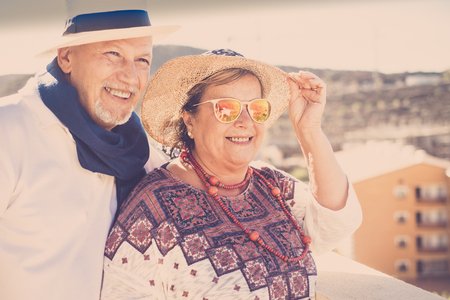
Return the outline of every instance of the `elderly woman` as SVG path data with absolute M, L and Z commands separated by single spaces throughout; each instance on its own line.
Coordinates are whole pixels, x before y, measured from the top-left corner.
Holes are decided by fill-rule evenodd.
M 120 209 L 120 214 L 112 229 L 106 245 L 102 299 L 314 299 L 317 274 L 313 256 L 330 250 L 357 229 L 361 221 L 361 210 L 353 189 L 335 159 L 331 148 L 321 129 L 321 118 L 326 100 L 326 87 L 322 80 L 308 72 L 289 74 L 269 65 L 245 58 L 230 50 L 215 50 L 202 55 L 177 58 L 165 64 L 152 79 L 143 100 L 142 115 L 144 126 L 151 137 L 165 146 L 182 150 L 179 157 L 151 172 L 140 182 Z M 296 179 L 269 166 L 257 166 L 252 162 L 261 146 L 265 131 L 281 114 L 288 105 L 292 124 L 307 161 L 310 177 L 309 187 Z

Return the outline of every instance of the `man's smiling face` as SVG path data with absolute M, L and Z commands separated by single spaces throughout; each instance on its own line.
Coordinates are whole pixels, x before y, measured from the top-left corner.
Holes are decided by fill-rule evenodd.
M 80 102 L 91 117 L 100 127 L 110 130 L 116 126 L 127 122 L 146 88 L 149 80 L 151 59 L 152 59 L 152 42 L 151 37 L 138 38 L 100 42 L 72 47 L 68 49 L 66 64 L 62 69 L 68 76 L 69 81 L 78 91 Z

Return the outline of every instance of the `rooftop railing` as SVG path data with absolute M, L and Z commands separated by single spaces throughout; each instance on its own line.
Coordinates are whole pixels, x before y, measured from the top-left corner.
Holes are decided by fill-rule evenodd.
M 434 203 L 443 204 L 441 203 L 446 203 L 446 197 L 444 196 L 440 196 L 442 197 L 421 197 L 417 198 L 417 202 L 422 203 L 427 203 L 429 204 Z
M 447 221 L 437 221 L 433 222 L 421 222 L 417 223 L 417 226 L 421 228 L 446 228 L 447 226 Z
M 421 253 L 443 253 L 447 252 L 448 249 L 447 246 L 442 246 L 428 247 L 422 246 L 417 248 L 417 251 Z

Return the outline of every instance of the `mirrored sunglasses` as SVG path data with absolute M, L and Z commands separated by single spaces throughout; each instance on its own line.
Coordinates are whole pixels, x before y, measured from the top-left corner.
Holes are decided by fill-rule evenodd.
M 269 101 L 265 99 L 256 99 L 248 102 L 244 102 L 234 99 L 224 98 L 226 99 L 220 99 L 210 100 L 194 105 L 195 106 L 201 105 L 207 103 L 212 103 L 214 107 L 214 113 L 216 117 L 220 122 L 225 123 L 229 123 L 235 121 L 239 117 L 242 112 L 244 106 L 247 106 L 247 110 L 250 116 L 255 122 L 259 123 L 263 123 L 269 119 L 271 111 L 271 105 Z

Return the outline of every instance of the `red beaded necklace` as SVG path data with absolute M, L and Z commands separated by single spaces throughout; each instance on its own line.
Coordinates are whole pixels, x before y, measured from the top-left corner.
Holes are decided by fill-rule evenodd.
M 208 193 L 216 200 L 222 209 L 234 223 L 244 231 L 253 242 L 257 242 L 259 245 L 280 258 L 285 261 L 294 262 L 298 261 L 304 258 L 308 251 L 311 238 L 302 231 L 295 220 L 286 208 L 282 198 L 280 189 L 277 186 L 273 187 L 271 183 L 269 182 L 258 172 L 249 167 L 248 168 L 245 178 L 241 183 L 233 185 L 225 185 L 218 180 L 217 177 L 209 175 L 194 158 L 188 149 L 184 149 L 180 155 L 181 160 L 191 165 L 199 177 L 208 189 Z M 260 237 L 258 231 L 251 231 L 240 223 L 237 219 L 222 202 L 218 194 L 218 187 L 226 189 L 235 189 L 240 187 L 247 183 L 253 173 L 260 177 L 267 187 L 271 190 L 271 194 L 276 198 L 282 209 L 285 214 L 302 236 L 302 241 L 305 245 L 305 248 L 300 256 L 292 258 L 290 258 L 276 251 L 265 243 Z

